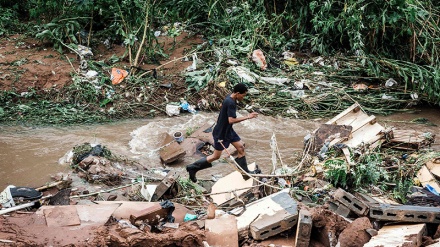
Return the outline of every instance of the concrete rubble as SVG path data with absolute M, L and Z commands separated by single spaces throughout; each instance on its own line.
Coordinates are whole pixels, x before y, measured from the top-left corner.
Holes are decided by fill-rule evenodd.
M 414 186 L 416 196 L 422 197 L 421 190 L 429 185 L 432 190 L 426 194 L 422 203 L 431 198 L 431 205 L 405 205 L 363 192 L 333 186 L 316 175 L 322 173 L 315 164 L 300 176 L 288 175 L 260 174 L 245 181 L 239 171 L 234 171 L 220 178 L 195 184 L 182 177 L 184 173 L 176 169 L 160 172 L 161 179 L 145 173 L 142 177 L 142 187 L 138 181 L 116 189 L 126 189 L 124 194 L 112 194 L 112 190 L 92 193 L 69 188 L 70 199 L 64 195 L 54 204 L 47 204 L 45 199 L 56 197 L 50 193 L 65 193 L 70 184 L 57 181 L 56 185 L 64 184 L 63 188 L 48 185 L 41 189 L 43 193 L 37 198 L 20 198 L 21 202 L 32 202 L 35 210 L 28 214 L 28 226 L 21 226 L 25 232 L 36 226 L 48 232 L 58 227 L 70 232 L 83 231 L 92 234 L 96 227 L 104 228 L 108 237 L 96 246 L 244 246 L 290 246 L 294 247 L 319 246 L 333 247 L 360 246 L 439 246 L 440 232 L 440 204 L 438 179 L 440 175 L 440 157 L 436 157 L 425 162 L 416 175 L 423 188 Z M 394 134 L 392 145 L 406 143 L 405 148 L 420 149 L 429 144 L 426 139 L 405 141 L 401 133 L 386 129 L 377 123 L 375 117 L 366 115 L 357 103 L 328 121 L 315 131 L 315 136 L 306 140 L 314 157 L 321 161 L 326 159 L 328 155 L 323 147 L 329 148 L 340 145 L 345 159 L 350 166 L 356 166 L 349 151 L 362 145 L 371 150 L 387 142 L 387 136 Z M 160 156 L 163 163 L 170 164 L 185 156 L 192 156 L 196 159 L 205 155 L 213 141 L 211 136 L 212 124 L 205 124 L 188 136 L 176 138 L 168 134 L 164 135 Z M 5 225 L 12 224 L 13 215 L 26 209 L 10 202 L 17 200 L 6 189 L 0 198 L 4 208 L 0 210 L 0 218 Z M 0 243 L 19 243 L 14 234 L 0 232 Z M 154 182 L 154 189 L 146 192 L 145 181 Z M 279 181 L 291 179 L 290 183 L 281 187 Z M 321 199 L 320 203 L 311 200 L 312 195 Z M 78 243 L 85 243 L 90 240 L 78 238 Z M 106 200 L 101 200 L 95 195 L 106 195 Z M 254 171 L 256 164 L 251 163 L 248 168 Z M 297 187 L 301 182 L 305 188 L 301 191 Z M 81 160 L 85 173 L 87 168 Z M 35 207 L 37 201 L 43 205 Z

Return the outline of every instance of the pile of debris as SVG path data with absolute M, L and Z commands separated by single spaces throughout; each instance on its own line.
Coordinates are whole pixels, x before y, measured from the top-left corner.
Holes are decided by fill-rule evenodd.
M 440 176 L 440 154 L 436 153 L 416 168 L 415 183 L 421 187 L 411 186 L 410 195 L 405 195 L 405 205 L 386 198 L 386 193 L 372 185 L 369 192 L 364 188 L 352 188 L 326 176 L 325 162 L 334 158 L 336 150 L 340 151 L 344 165 L 342 170 L 347 177 L 357 165 L 357 157 L 381 147 L 417 151 L 427 147 L 436 140 L 434 134 L 383 128 L 373 116 L 369 116 L 363 112 L 360 105 L 355 104 L 323 125 L 306 138 L 302 160 L 295 169 L 284 167 L 269 174 L 251 174 L 251 179 L 244 180 L 240 169 L 209 183 L 195 184 L 183 176 L 187 173 L 177 169 L 162 171 L 162 178 L 154 180 L 148 175 L 130 183 L 110 190 L 103 190 L 95 193 L 85 192 L 80 193 L 70 188 L 70 183 L 64 177 L 52 185 L 18 194 L 19 189 L 12 187 L 5 189 L 0 199 L 4 209 L 0 210 L 0 215 L 10 214 L 25 209 L 35 212 L 20 217 L 28 217 L 25 224 L 19 224 L 11 217 L 0 217 L 0 243 L 20 244 L 20 233 L 36 234 L 34 228 L 49 233 L 60 227 L 72 233 L 79 231 L 87 234 L 76 235 L 73 245 L 118 246 L 318 246 L 440 246 L 440 187 L 437 180 Z M 184 138 L 181 132 L 174 135 L 166 135 L 159 155 L 163 162 L 169 164 L 187 155 L 200 157 L 210 152 L 212 124 L 206 124 Z M 90 167 L 118 167 L 102 162 L 86 162 L 88 156 L 93 161 L 102 154 L 102 146 L 94 149 L 87 148 L 89 155 L 75 156 L 75 171 L 88 174 L 84 178 L 94 178 L 90 174 Z M 46 235 L 45 240 L 34 239 L 32 245 L 65 245 L 73 243 Z M 403 173 L 400 163 L 396 165 L 384 162 L 385 168 Z M 97 180 L 90 179 L 89 182 L 116 181 L 115 179 L 103 179 Z M 123 195 L 138 194 L 136 201 Z M 125 190 L 125 194 L 110 194 L 116 190 Z M 250 171 L 256 167 L 254 163 L 249 165 Z M 6 226 L 20 231 L 6 230 Z M 102 174 L 117 174 L 117 172 L 105 172 Z

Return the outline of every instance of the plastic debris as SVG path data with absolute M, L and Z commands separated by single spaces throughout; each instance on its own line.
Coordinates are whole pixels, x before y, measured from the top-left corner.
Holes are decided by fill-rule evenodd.
M 166 111 L 167 115 L 171 117 L 172 116 L 179 115 L 180 113 L 180 106 L 178 105 L 167 104 L 166 107 Z
M 386 87 L 388 88 L 398 84 L 393 78 L 389 78 L 385 83 L 385 87 Z
M 93 57 L 93 53 L 91 49 L 92 48 L 86 47 L 88 46 L 78 45 L 77 51 L 80 57 L 85 58 L 89 58 Z
M 368 86 L 364 84 L 355 84 L 352 86 L 355 91 L 363 91 L 368 89 Z
M 184 222 L 189 222 L 187 221 L 195 220 L 197 219 L 197 215 L 195 215 L 187 213 L 184 218 Z
M 181 98 L 181 103 L 180 105 L 181 109 L 189 112 L 194 114 L 195 113 L 196 113 L 195 107 L 192 105 L 191 105 L 186 101 L 182 99 Z
M 382 96 L 382 99 L 391 100 L 395 98 L 393 96 L 389 96 L 384 93 Z
M 121 69 L 116 68 L 112 68 L 111 77 L 112 84 L 114 85 L 118 84 L 123 81 L 124 78 L 128 75 L 128 71 Z
M 427 184 L 426 184 L 425 188 L 432 193 L 438 196 L 440 196 L 440 194 L 435 190 L 436 189 L 431 186 L 432 185 Z
M 252 61 L 254 61 L 261 70 L 265 70 L 267 67 L 267 65 L 265 57 L 263 53 L 260 49 L 256 49 L 258 50 L 254 50 L 252 54 Z

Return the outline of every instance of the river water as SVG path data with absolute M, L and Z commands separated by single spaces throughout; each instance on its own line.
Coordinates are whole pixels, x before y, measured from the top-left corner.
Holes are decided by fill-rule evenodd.
M 0 191 L 8 185 L 35 187 L 41 186 L 51 181 L 51 176 L 61 172 L 66 174 L 71 170 L 69 165 L 60 161 L 73 147 L 87 142 L 102 144 L 111 150 L 114 154 L 123 155 L 150 168 L 158 167 L 163 168 L 159 156 L 159 149 L 162 143 L 163 133 L 172 134 L 177 131 L 185 132 L 190 129 L 208 123 L 212 123 L 216 120 L 217 114 L 200 112 L 196 114 L 184 114 L 174 117 L 163 117 L 151 119 L 131 120 L 105 124 L 62 127 L 35 127 L 13 126 L 0 126 Z M 236 124 L 234 128 L 246 144 L 247 159 L 248 163 L 256 162 L 264 172 L 268 172 L 272 166 L 270 140 L 274 133 L 282 160 L 285 165 L 295 166 L 295 155 L 301 154 L 303 146 L 303 137 L 325 123 L 327 119 L 306 120 L 277 118 L 260 115 L 258 118 Z M 426 108 L 419 110 L 415 113 L 400 113 L 389 116 L 376 116 L 379 124 L 387 127 L 392 126 L 401 129 L 414 129 L 435 134 L 440 138 L 440 109 Z M 198 177 L 207 178 L 216 174 L 226 175 L 232 170 L 228 165 L 222 164 L 198 173 Z M 186 164 L 191 162 L 191 158 L 186 158 L 172 164 L 172 168 L 183 170 Z M 415 118 L 425 118 L 436 126 L 408 123 Z M 440 152 L 439 140 L 430 147 Z

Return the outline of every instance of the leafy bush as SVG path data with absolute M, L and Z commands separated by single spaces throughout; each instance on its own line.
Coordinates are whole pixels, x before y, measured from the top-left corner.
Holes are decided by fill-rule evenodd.
M 371 185 L 375 186 L 381 181 L 387 181 L 389 178 L 388 173 L 380 166 L 382 162 L 382 158 L 380 153 L 372 153 L 361 156 L 357 163 L 353 168 L 352 175 L 354 179 L 354 186 L 359 187 Z
M 336 187 L 340 187 L 338 186 L 345 187 L 347 184 L 347 165 L 345 160 L 341 159 L 329 159 L 324 162 L 325 173 L 324 176 Z

